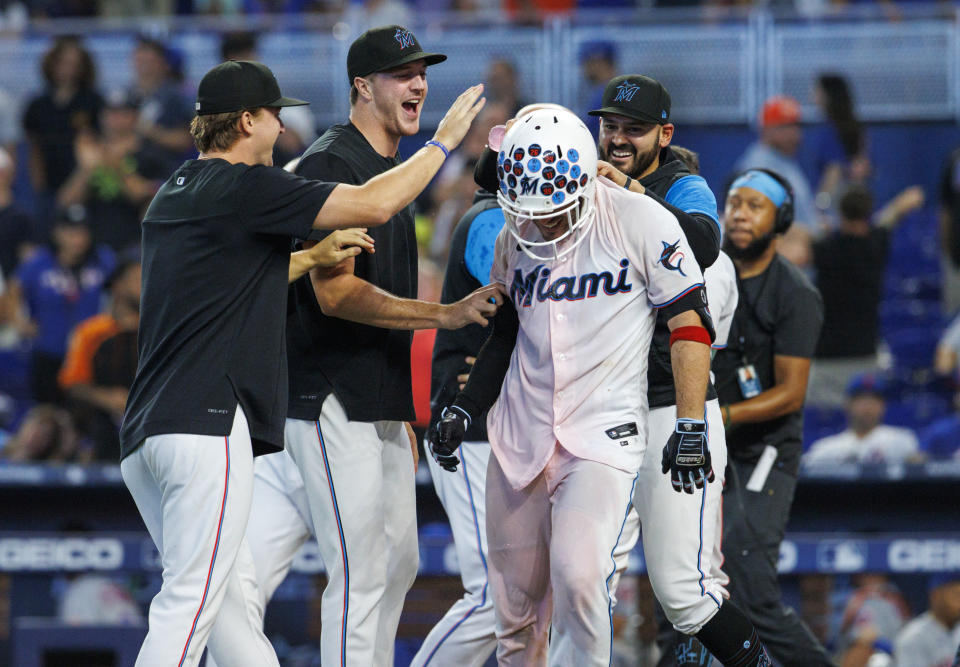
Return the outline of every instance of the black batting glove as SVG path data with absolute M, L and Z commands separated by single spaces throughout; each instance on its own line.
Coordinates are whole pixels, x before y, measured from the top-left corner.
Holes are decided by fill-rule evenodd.
M 703 489 L 706 483 L 713 482 L 715 478 L 707 440 L 707 427 L 705 421 L 681 418 L 676 421 L 675 429 L 663 450 L 662 473 L 670 472 L 672 485 L 675 491 L 693 494 L 694 488 Z
M 434 436 L 430 442 L 431 452 L 435 460 L 441 467 L 450 472 L 455 472 L 460 461 L 454 454 L 462 443 L 465 433 L 471 422 L 469 415 L 463 410 L 455 405 L 451 407 L 444 409 L 441 420 L 437 423 Z

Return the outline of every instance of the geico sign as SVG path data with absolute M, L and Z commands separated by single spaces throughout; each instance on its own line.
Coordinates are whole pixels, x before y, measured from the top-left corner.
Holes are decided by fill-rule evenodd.
M 960 540 L 936 539 L 915 540 L 905 539 L 892 541 L 888 550 L 888 558 L 889 566 L 892 571 L 908 572 L 915 571 L 949 571 L 960 570 Z
M 0 538 L 0 570 L 7 571 L 30 570 L 110 570 L 117 569 L 123 564 L 123 546 L 120 540 L 108 538 Z

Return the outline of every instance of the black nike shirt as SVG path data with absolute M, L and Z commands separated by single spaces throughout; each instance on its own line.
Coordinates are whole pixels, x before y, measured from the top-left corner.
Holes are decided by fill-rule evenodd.
M 121 433 L 122 458 L 132 453 L 148 436 L 172 433 L 221 436 L 229 435 L 238 403 L 248 419 L 255 455 L 282 449 L 282 434 L 287 405 L 287 375 L 285 341 L 286 298 L 291 237 L 306 238 L 316 216 L 336 184 L 306 180 L 274 167 L 229 163 L 220 159 L 188 160 L 164 183 L 150 204 L 142 224 L 143 271 L 138 370 L 130 392 Z

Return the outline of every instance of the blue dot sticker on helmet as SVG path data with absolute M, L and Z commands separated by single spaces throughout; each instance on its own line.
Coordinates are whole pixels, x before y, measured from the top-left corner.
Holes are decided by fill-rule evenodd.
M 541 163 L 539 159 L 535 158 L 531 158 L 527 163 L 527 168 L 529 172 L 535 173 L 539 171 L 541 167 Z
M 569 175 L 571 179 L 578 179 L 581 174 L 581 169 L 579 165 L 573 165 L 570 170 Z M 568 155 L 569 157 L 569 152 Z
M 566 159 L 562 159 L 557 162 L 556 167 L 557 171 L 562 174 L 566 174 L 569 170 L 570 165 Z
M 565 199 L 565 193 L 559 190 L 554 193 L 552 197 L 552 201 L 556 204 L 562 204 Z
M 501 150 L 498 155 L 498 165 L 503 165 L 506 156 L 505 152 Z
M 570 149 L 567 153 L 567 158 L 570 163 L 576 163 L 579 159 L 579 152 L 575 149 Z
M 507 182 L 510 188 L 515 188 L 517 184 L 517 178 L 513 174 L 509 174 L 507 178 Z

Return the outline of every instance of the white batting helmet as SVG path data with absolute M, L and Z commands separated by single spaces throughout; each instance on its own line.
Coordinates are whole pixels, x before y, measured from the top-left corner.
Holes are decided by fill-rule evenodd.
M 582 241 L 596 216 L 595 193 L 597 170 L 597 151 L 592 135 L 580 119 L 570 111 L 561 107 L 551 106 L 532 111 L 518 119 L 503 138 L 498 160 L 499 191 L 497 197 L 504 214 L 507 228 L 527 255 L 538 260 L 552 260 L 565 256 Z M 536 241 L 529 227 L 535 222 L 547 220 L 560 215 L 566 215 L 568 230 L 553 241 Z M 542 248 L 548 254 L 538 254 Z

